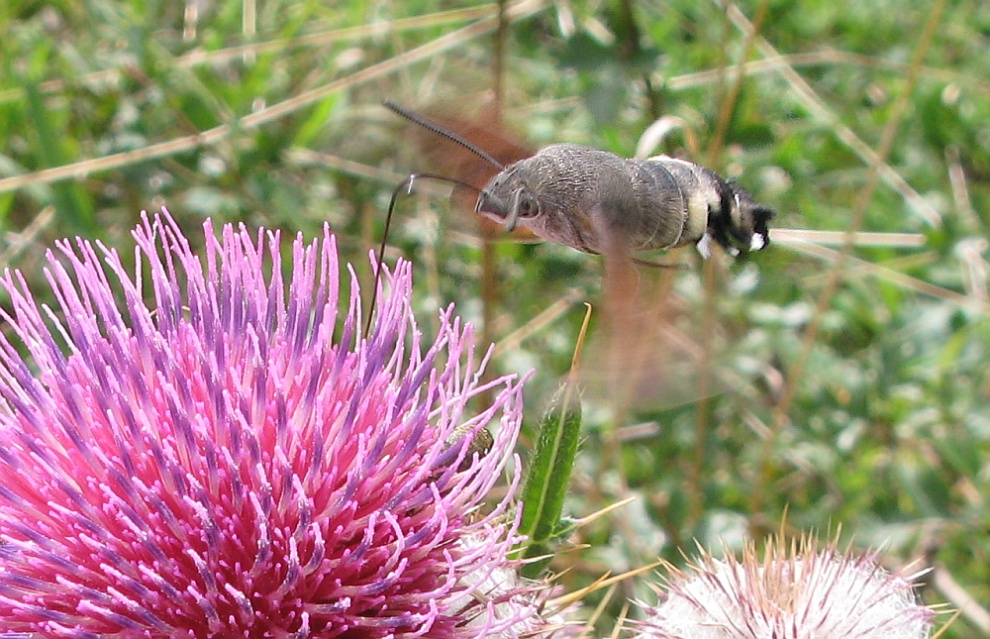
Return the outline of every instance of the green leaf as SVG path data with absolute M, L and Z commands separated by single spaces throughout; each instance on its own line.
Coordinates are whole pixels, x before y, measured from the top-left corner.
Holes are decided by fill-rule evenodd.
M 547 413 L 541 420 L 536 447 L 532 457 L 523 491 L 523 513 L 520 531 L 528 536 L 529 540 L 523 557 L 532 558 L 550 555 L 548 543 L 556 537 L 562 528 L 561 522 L 564 502 L 574 461 L 577 453 L 581 424 L 580 403 L 576 397 L 572 386 L 564 384 L 558 391 Z M 545 566 L 546 559 L 526 564 L 523 570 L 524 575 L 531 578 L 538 576 Z

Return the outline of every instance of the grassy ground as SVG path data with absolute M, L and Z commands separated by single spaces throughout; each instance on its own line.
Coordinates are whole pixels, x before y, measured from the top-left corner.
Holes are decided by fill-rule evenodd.
M 582 517 L 627 497 L 636 498 L 618 514 L 585 525 L 572 540 L 587 547 L 560 555 L 553 565 L 568 588 L 663 557 L 680 562 L 679 548 L 741 543 L 780 528 L 834 532 L 859 548 L 883 544 L 892 569 L 916 559 L 935 568 L 921 590 L 928 603 L 974 604 L 944 636 L 990 636 L 990 402 L 987 239 L 990 217 L 990 7 L 981 1 L 884 3 L 645 1 L 636 4 L 531 0 L 507 4 L 501 29 L 497 5 L 434 1 L 174 3 L 146 0 L 6 1 L 0 7 L 0 263 L 41 282 L 42 249 L 65 235 L 82 235 L 125 247 L 140 210 L 166 206 L 191 230 L 206 216 L 312 235 L 328 221 L 367 282 L 367 252 L 380 239 L 390 190 L 410 171 L 451 171 L 446 143 L 413 130 L 379 103 L 390 98 L 458 127 L 479 126 L 485 148 L 506 158 L 521 153 L 503 142 L 507 134 L 530 150 L 557 141 L 585 143 L 631 157 L 644 131 L 662 115 L 674 128 L 657 147 L 731 176 L 778 212 L 771 249 L 738 262 L 721 254 L 702 265 L 690 247 L 655 259 L 687 263 L 688 268 L 641 271 L 643 332 L 636 336 L 647 370 L 621 407 L 588 384 L 582 449 L 571 482 L 570 513 Z M 427 324 L 450 301 L 501 347 L 494 366 L 501 371 L 538 370 L 527 392 L 534 422 L 569 366 L 587 300 L 596 307 L 584 371 L 604 370 L 610 347 L 598 334 L 603 296 L 600 259 L 554 245 L 481 240 L 470 203 L 427 187 L 400 199 L 386 260 L 404 254 L 417 262 L 418 305 Z M 609 633 L 627 596 L 651 599 L 647 589 L 630 581 L 611 594 L 598 630 Z M 585 600 L 589 611 L 607 595 L 599 591 Z

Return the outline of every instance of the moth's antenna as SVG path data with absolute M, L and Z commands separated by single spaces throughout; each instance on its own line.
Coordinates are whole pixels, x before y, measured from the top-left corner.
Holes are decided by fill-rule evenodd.
M 398 195 L 404 190 L 411 194 L 416 179 L 430 179 L 449 183 L 470 189 L 476 192 L 481 192 L 478 188 L 468 183 L 454 178 L 426 173 L 416 173 L 410 175 L 399 184 L 392 192 L 389 204 L 381 243 L 379 247 L 375 267 L 374 283 L 371 294 L 371 299 L 364 330 L 364 337 L 367 338 L 370 332 L 371 323 L 376 304 L 381 275 L 382 264 L 391 222 Z
M 499 170 L 503 170 L 505 165 L 478 147 L 457 134 L 434 122 L 395 103 L 386 99 L 382 104 L 394 112 L 432 132 L 445 138 L 461 146 L 477 156 L 483 159 Z

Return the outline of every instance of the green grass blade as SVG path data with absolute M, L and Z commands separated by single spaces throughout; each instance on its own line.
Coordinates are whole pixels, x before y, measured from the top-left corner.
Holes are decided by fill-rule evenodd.
M 53 124 L 56 117 L 47 107 L 37 83 L 32 81 L 25 84 L 25 91 L 28 102 L 28 115 L 37 133 L 42 160 L 46 167 L 55 167 L 67 163 L 64 145 L 69 136 L 64 130 L 56 132 Z M 92 237 L 97 234 L 92 203 L 86 192 L 75 182 L 63 181 L 52 185 L 52 201 L 59 217 L 74 232 Z

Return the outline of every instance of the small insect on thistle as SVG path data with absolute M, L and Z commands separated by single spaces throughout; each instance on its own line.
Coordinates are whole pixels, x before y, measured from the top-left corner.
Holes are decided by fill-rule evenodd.
M 488 455 L 494 444 L 494 438 L 491 432 L 487 428 L 483 427 L 470 433 L 471 428 L 462 426 L 454 430 L 444 443 L 448 449 L 459 443 L 462 438 L 471 436 L 471 440 L 458 467 L 458 473 L 468 470 L 475 461 L 475 454 L 479 460 Z

